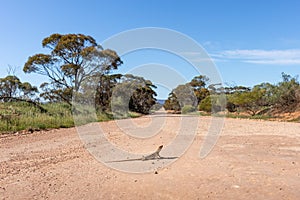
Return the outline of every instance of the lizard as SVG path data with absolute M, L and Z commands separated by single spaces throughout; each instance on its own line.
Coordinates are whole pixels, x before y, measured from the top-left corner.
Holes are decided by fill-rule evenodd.
M 145 156 L 140 157 L 142 158 L 128 159 L 122 160 L 110 161 L 106 163 L 118 162 L 133 161 L 145 161 L 149 160 L 162 159 L 174 159 L 178 157 L 161 157 L 159 154 L 163 147 L 163 145 L 160 145 L 157 150 L 153 153 L 149 155 Z

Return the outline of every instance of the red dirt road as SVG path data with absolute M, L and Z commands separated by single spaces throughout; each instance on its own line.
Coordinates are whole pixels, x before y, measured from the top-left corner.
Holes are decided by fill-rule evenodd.
M 121 172 L 110 168 L 99 162 L 86 150 L 77 133 L 75 128 L 54 130 L 24 135 L 0 135 L 0 199 L 252 199 L 300 199 L 300 123 L 273 122 L 233 119 L 226 119 L 221 135 L 216 145 L 208 156 L 202 159 L 199 156 L 200 149 L 209 126 L 210 117 L 199 117 L 200 121 L 196 136 L 192 144 L 185 154 L 172 164 L 164 168 L 158 168 L 156 173 L 152 172 L 137 174 Z M 164 127 L 159 134 L 148 140 L 142 140 L 142 142 L 122 134 L 114 122 L 102 122 L 101 126 L 108 139 L 116 145 L 128 151 L 146 154 L 153 151 L 161 144 L 168 145 L 171 141 L 180 117 L 168 114 Z M 151 116 L 147 116 L 131 120 L 136 124 L 145 126 L 152 121 Z M 163 148 L 161 154 L 166 155 Z

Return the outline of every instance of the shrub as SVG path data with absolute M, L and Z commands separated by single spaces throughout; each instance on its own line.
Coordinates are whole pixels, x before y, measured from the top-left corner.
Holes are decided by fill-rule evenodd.
M 208 96 L 206 98 L 201 101 L 198 107 L 199 110 L 201 111 L 210 112 L 212 111 L 212 107 L 211 98 L 212 97 Z
M 182 108 L 182 112 L 181 110 L 182 114 L 183 114 L 192 113 L 190 112 L 195 112 L 196 110 L 196 108 L 194 106 L 190 105 L 186 105 Z

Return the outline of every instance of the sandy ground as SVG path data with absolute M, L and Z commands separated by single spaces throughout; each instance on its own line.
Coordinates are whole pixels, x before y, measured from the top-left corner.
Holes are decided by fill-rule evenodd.
M 91 155 L 87 149 L 89 144 L 82 141 L 74 128 L 47 131 L 24 135 L 0 135 L 0 199 L 253 199 L 300 199 L 300 123 L 273 122 L 253 120 L 226 119 L 220 137 L 210 154 L 204 158 L 200 158 L 199 154 L 211 121 L 210 117 L 194 117 L 190 119 L 197 119 L 199 123 L 194 140 L 185 153 L 173 163 L 146 173 L 129 173 L 115 170 L 100 162 Z M 113 121 L 99 124 L 107 140 L 116 146 L 130 152 L 145 154 L 152 152 L 162 143 L 167 147 L 161 151 L 161 156 L 171 156 L 170 146 L 182 119 L 179 115 L 166 115 L 154 120 L 164 120 L 162 129 L 156 130 L 157 134 L 147 139 L 138 139 L 124 134 L 124 125 L 128 122 L 123 120 L 123 130 L 119 129 L 121 125 Z M 145 128 L 154 121 L 153 115 L 131 120 L 134 125 Z M 150 166 L 163 162 L 161 159 L 152 161 L 135 161 L 123 162 L 137 166 L 141 163 Z M 123 163 L 119 162 L 115 167 L 122 167 Z M 135 129 L 131 126 L 128 126 L 127 130 Z

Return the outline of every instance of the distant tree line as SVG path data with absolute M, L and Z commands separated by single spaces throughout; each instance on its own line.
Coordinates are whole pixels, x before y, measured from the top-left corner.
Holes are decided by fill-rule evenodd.
M 168 110 L 181 111 L 189 108 L 189 110 L 198 110 L 208 112 L 217 112 L 226 110 L 229 112 L 246 112 L 253 116 L 255 115 L 276 112 L 280 113 L 283 112 L 293 112 L 300 108 L 300 85 L 297 76 L 293 77 L 290 75 L 282 73 L 282 80 L 276 84 L 264 83 L 256 85 L 252 88 L 243 86 L 225 87 L 215 84 L 208 85 L 209 79 L 208 77 L 202 75 L 194 77 L 190 82 L 184 85 L 180 85 L 173 89 L 163 107 Z M 219 98 L 222 93 L 226 96 L 226 104 L 224 105 L 221 98 Z
M 50 50 L 49 54 L 44 54 L 40 53 L 29 57 L 27 61 L 24 65 L 23 71 L 26 73 L 34 73 L 46 76 L 50 81 L 40 84 L 40 91 L 34 86 L 27 82 L 23 83 L 14 74 L 0 79 L 0 101 L 4 102 L 11 101 L 16 101 L 16 99 L 29 99 L 33 102 L 38 102 L 41 100 L 48 102 L 64 102 L 72 106 L 72 98 L 74 93 L 85 95 L 85 98 L 94 98 L 95 107 L 100 111 L 110 111 L 111 105 L 111 99 L 113 92 L 117 85 L 122 84 L 126 89 L 126 84 L 134 83 L 136 85 L 128 102 L 122 102 L 132 111 L 143 113 L 149 113 L 151 108 L 156 102 L 155 98 L 156 94 L 153 89 L 155 88 L 151 81 L 131 75 L 112 74 L 112 71 L 117 69 L 123 62 L 114 50 L 109 49 L 105 49 L 100 45 L 96 43 L 95 39 L 90 36 L 79 34 L 53 34 L 42 41 L 42 46 Z M 94 93 L 90 96 L 86 96 L 92 88 Z M 88 82 L 92 79 L 92 83 Z
M 110 49 L 105 49 L 94 40 L 91 36 L 80 34 L 53 34 L 42 40 L 42 46 L 50 51 L 48 54 L 39 53 L 29 57 L 23 68 L 24 73 L 36 73 L 47 77 L 48 81 L 41 84 L 39 89 L 27 82 L 23 82 L 16 76 L 12 74 L 0 79 L 0 102 L 20 101 L 24 101 L 42 108 L 39 102 L 64 102 L 71 106 L 75 95 L 82 96 L 82 103 L 88 103 L 92 100 L 97 111 L 102 112 L 116 112 L 123 113 L 129 111 L 133 111 L 145 114 L 149 113 L 154 107 L 159 108 L 156 104 L 156 94 L 154 90 L 156 87 L 150 80 L 146 80 L 142 77 L 130 75 L 114 74 L 113 71 L 117 69 L 123 62 L 116 52 Z M 300 88 L 298 79 L 282 72 L 282 79 L 278 84 L 262 83 L 251 88 L 242 86 L 224 87 L 219 84 L 209 84 L 209 77 L 202 75 L 196 76 L 188 83 L 178 86 L 172 90 L 164 104 L 165 110 L 172 110 L 185 113 L 199 110 L 209 112 L 217 112 L 227 110 L 229 112 L 247 112 L 251 115 L 263 114 L 267 112 L 293 112 L 300 106 Z M 223 93 L 226 98 L 220 98 Z

